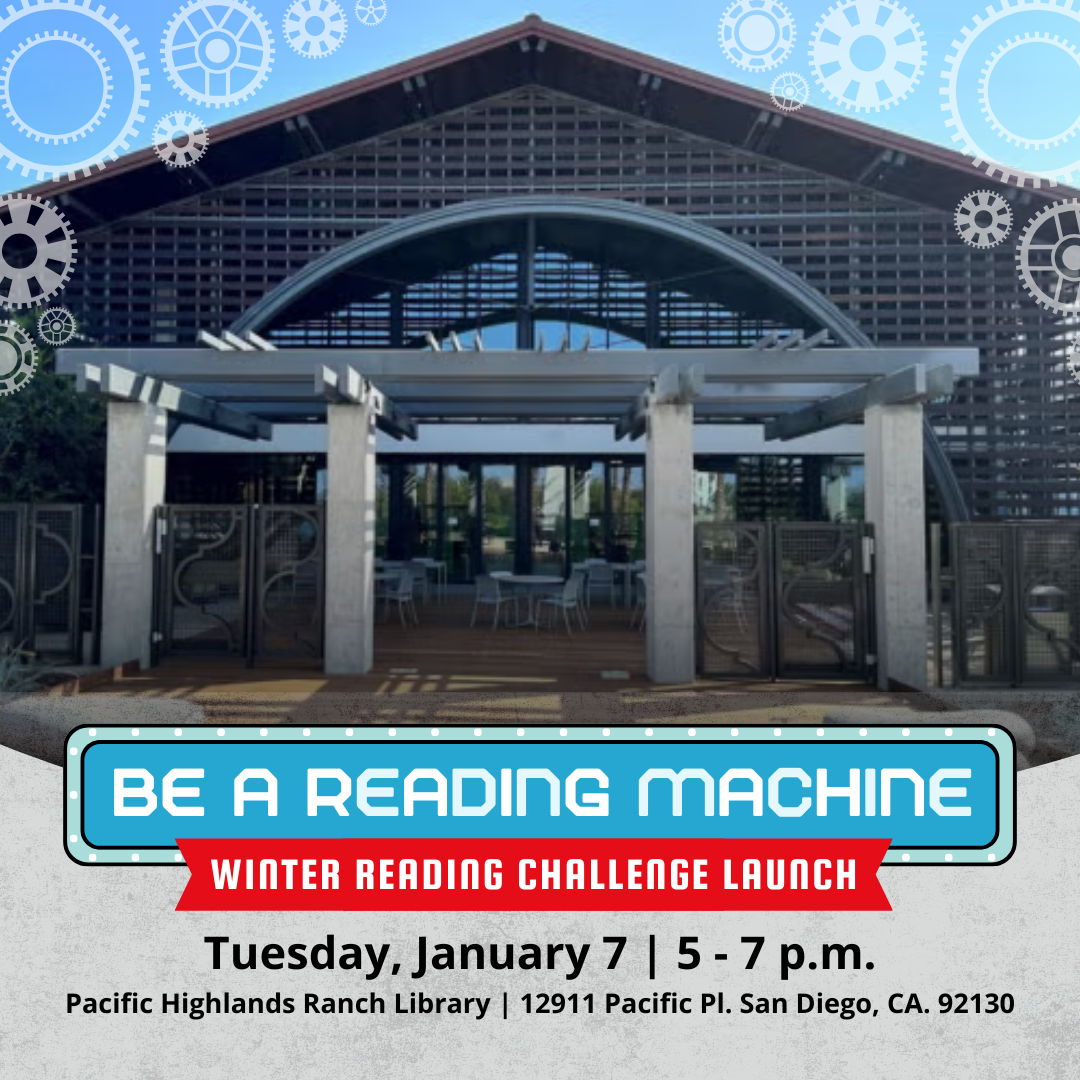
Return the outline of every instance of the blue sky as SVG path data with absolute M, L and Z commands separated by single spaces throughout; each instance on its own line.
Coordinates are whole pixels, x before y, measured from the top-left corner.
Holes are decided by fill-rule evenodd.
M 680 0 L 667 4 L 637 0 L 536 0 L 531 8 L 548 20 L 722 77 L 767 90 L 777 75 L 791 71 L 808 78 L 811 104 L 942 145 L 954 145 L 941 108 L 945 57 L 976 12 L 985 12 L 985 0 L 915 0 L 908 9 L 926 39 L 926 63 L 919 82 L 904 99 L 883 111 L 850 112 L 828 97 L 812 78 L 808 46 L 820 17 L 835 30 L 843 11 L 829 15 L 824 0 L 785 0 L 795 27 L 795 44 L 782 63 L 768 71 L 746 71 L 733 63 L 718 42 L 719 25 L 732 4 Z M 255 7 L 268 21 L 277 46 L 273 68 L 264 85 L 248 99 L 224 109 L 193 103 L 181 96 L 165 77 L 160 52 L 163 31 L 182 0 L 94 0 L 131 27 L 149 63 L 150 105 L 134 146 L 149 144 L 155 122 L 165 113 L 186 108 L 209 124 L 265 107 L 515 21 L 530 10 L 498 0 L 469 0 L 465 4 L 412 0 L 386 0 L 387 15 L 379 25 L 365 26 L 354 16 L 355 0 L 339 0 L 349 20 L 346 39 L 331 55 L 317 60 L 298 55 L 283 41 L 283 19 L 290 0 L 256 0 Z M 1031 170 L 1066 169 L 1080 154 L 1080 136 L 1071 130 L 1080 112 L 1080 58 L 1053 36 L 1080 44 L 1080 0 L 1075 17 L 1041 7 L 1060 0 L 1032 0 L 1036 6 L 987 27 L 973 43 L 958 72 L 957 105 L 974 142 L 998 159 Z M 113 98 L 101 123 L 87 134 L 64 145 L 34 140 L 32 132 L 72 132 L 92 121 L 103 87 L 99 61 L 78 43 L 50 41 L 25 51 L 10 69 L 9 104 L 29 133 L 0 112 L 0 144 L 51 164 L 94 153 L 122 130 L 135 81 L 120 44 L 101 26 L 39 0 L 40 11 L 19 20 L 0 18 L 0 62 L 32 35 L 54 29 L 85 37 L 101 51 L 113 77 Z M 755 5 L 763 4 L 777 14 L 775 0 L 739 0 L 734 22 L 740 27 L 767 27 Z M 992 115 L 985 112 L 978 93 L 981 70 L 1005 46 L 992 68 L 987 92 Z M 879 0 L 839 0 L 838 9 L 855 2 L 864 25 L 880 8 Z M 863 34 L 860 49 L 850 48 L 848 56 L 872 68 L 876 58 Z M 1025 34 L 1047 34 L 1051 40 L 1027 40 L 1023 47 L 1008 48 L 1008 42 Z M 822 63 L 852 38 L 836 46 L 818 48 Z M 886 25 L 904 30 L 904 14 L 895 12 Z

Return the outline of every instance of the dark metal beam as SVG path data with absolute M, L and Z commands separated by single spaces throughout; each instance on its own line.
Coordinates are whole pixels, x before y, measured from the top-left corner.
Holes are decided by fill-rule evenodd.
M 766 425 L 765 436 L 767 440 L 788 440 L 804 436 L 842 424 L 861 421 L 867 409 L 874 406 L 920 403 L 933 398 L 949 396 L 955 387 L 956 375 L 948 365 L 929 370 L 924 365 L 918 364 L 849 392 L 840 394 L 778 419 Z

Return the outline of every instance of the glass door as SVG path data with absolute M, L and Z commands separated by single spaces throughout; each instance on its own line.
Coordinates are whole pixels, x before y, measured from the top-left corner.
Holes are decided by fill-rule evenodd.
M 516 516 L 515 491 L 515 469 L 513 465 L 485 465 L 478 466 L 480 481 L 482 514 L 481 541 L 481 566 L 484 573 L 503 572 L 513 572 L 515 568 Z
M 566 547 L 567 503 L 566 490 L 567 470 L 565 466 L 545 466 L 531 468 L 531 573 L 562 576 L 566 575 Z
M 403 546 L 410 558 L 440 558 L 438 538 L 439 504 L 439 467 L 436 463 L 407 464 L 404 473 L 404 491 L 402 528 L 406 535 L 406 542 Z
M 645 524 L 644 516 L 645 508 L 644 467 L 614 463 L 610 467 L 611 507 L 611 548 L 608 557 L 614 562 L 633 562 L 645 558 L 644 542 Z
M 571 496 L 571 563 L 579 563 L 591 559 L 606 559 L 604 472 L 604 464 L 595 464 L 589 467 L 573 466 L 570 470 Z
M 444 516 L 443 520 L 444 558 L 447 562 L 448 581 L 461 583 L 472 581 L 476 570 L 476 555 L 474 539 L 474 523 L 476 519 L 477 496 L 474 472 L 470 466 L 446 465 L 444 469 Z

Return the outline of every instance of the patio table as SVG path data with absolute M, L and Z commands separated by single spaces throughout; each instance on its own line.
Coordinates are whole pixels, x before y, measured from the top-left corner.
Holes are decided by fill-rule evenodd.
M 534 600 L 537 590 L 550 590 L 563 587 L 565 580 L 562 576 L 546 575 L 523 575 L 509 574 L 498 578 L 500 585 L 512 586 L 516 589 L 520 588 L 526 595 L 528 610 L 527 618 L 511 625 L 516 628 L 520 627 L 537 626 L 534 607 Z

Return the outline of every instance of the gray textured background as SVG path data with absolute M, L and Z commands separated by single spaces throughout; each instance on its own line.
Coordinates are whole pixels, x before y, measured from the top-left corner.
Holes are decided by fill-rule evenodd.
M 552 914 L 178 913 L 173 910 L 187 877 L 186 868 L 78 868 L 61 851 L 61 772 L 55 767 L 0 746 L 0 973 L 0 1076 L 155 1080 L 182 1077 L 580 1077 L 897 1078 L 1073 1078 L 1080 1076 L 1078 867 L 1080 852 L 1080 757 L 1045 765 L 1019 775 L 1019 851 L 1002 868 L 886 868 L 880 875 L 895 912 L 855 914 Z M 159 1014 L 162 992 L 268 994 L 359 995 L 375 988 L 391 1005 L 393 992 L 492 996 L 488 1018 L 383 1016 L 212 1016 L 200 1021 Z M 316 943 L 331 932 L 341 942 L 389 942 L 403 973 L 369 983 L 352 972 L 212 971 L 204 934 L 223 934 L 242 942 Z M 433 942 L 593 942 L 593 952 L 576 984 L 556 972 L 444 972 L 416 981 L 408 979 L 419 933 Z M 723 989 L 731 1016 L 501 1018 L 501 993 L 588 991 L 645 994 L 668 988 L 692 995 Z M 835 996 L 869 996 L 882 1015 L 845 1022 L 829 1016 L 739 1016 L 738 994 L 787 995 L 819 990 Z M 780 942 L 859 942 L 874 972 L 798 972 L 785 984 L 779 980 L 777 959 Z M 154 997 L 155 1014 L 138 1018 L 65 1014 L 65 993 L 100 996 L 127 989 Z M 936 995 L 944 991 L 1013 993 L 1017 1004 L 1012 1016 L 939 1016 Z M 675 954 L 679 935 L 699 935 L 704 955 L 726 950 L 733 959 L 678 973 Z M 918 992 L 930 1015 L 889 1016 L 886 998 L 897 991 Z M 767 944 L 754 972 L 742 971 L 742 935 L 765 935 Z M 631 937 L 618 972 L 607 972 L 604 934 Z M 645 941 L 651 932 L 665 948 L 655 984 L 647 979 Z

